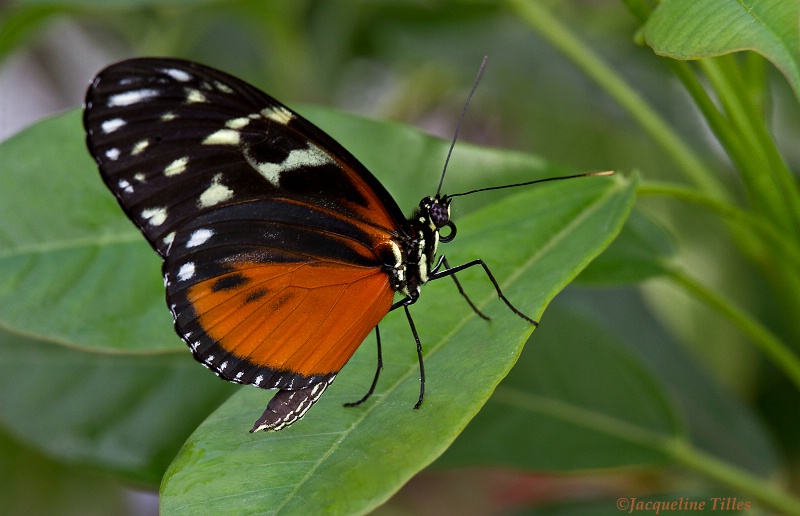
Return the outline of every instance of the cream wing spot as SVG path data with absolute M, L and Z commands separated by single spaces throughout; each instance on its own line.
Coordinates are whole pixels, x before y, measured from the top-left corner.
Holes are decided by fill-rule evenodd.
M 215 80 L 214 85 L 218 91 L 228 94 L 233 94 L 234 90 L 224 83 Z
M 245 150 L 244 155 L 249 164 L 267 180 L 276 187 L 279 187 L 280 181 L 280 175 L 285 172 L 306 166 L 313 167 L 331 163 L 335 163 L 329 155 L 316 146 L 310 144 L 306 149 L 293 149 L 282 163 L 258 162 Z
M 270 108 L 266 108 L 261 111 L 262 116 L 266 118 L 282 125 L 286 125 L 292 120 L 294 116 L 292 112 L 287 109 L 283 107 L 274 107 Z
M 192 233 L 189 239 L 186 244 L 186 248 L 190 248 L 199 246 L 203 244 L 209 240 L 214 234 L 212 230 L 203 228 L 196 230 Z
M 203 145 L 238 145 L 240 142 L 240 134 L 238 131 L 231 129 L 221 129 L 211 134 L 202 141 Z
M 119 107 L 128 106 L 154 97 L 158 95 L 158 91 L 154 89 L 140 89 L 116 94 L 109 97 L 107 104 L 108 107 Z
M 105 152 L 105 156 L 109 159 L 113 161 L 117 160 L 121 154 L 120 150 L 117 148 L 110 148 Z
M 132 186 L 127 180 L 123 179 L 121 179 L 118 183 L 118 187 L 126 193 L 130 194 L 134 192 L 134 188 Z
M 163 172 L 164 176 L 171 177 L 180 174 L 185 171 L 189 160 L 188 156 L 186 156 L 175 160 L 166 167 Z
M 160 118 L 160 121 L 164 122 L 168 122 L 173 120 L 178 117 L 175 113 L 171 112 L 167 112 L 167 113 L 162 114 Z
M 180 82 L 186 82 L 192 79 L 192 76 L 188 72 L 178 69 L 161 69 L 162 72 L 168 75 L 172 78 Z
M 196 89 L 190 88 L 186 88 L 185 92 L 186 94 L 186 103 L 198 103 L 207 102 L 206 96 L 200 91 Z
M 305 166 L 317 166 L 333 162 L 329 155 L 316 146 L 309 144 L 309 147 L 305 149 L 296 149 L 290 152 L 286 159 L 282 164 L 287 170 L 291 170 Z
M 190 279 L 194 276 L 195 272 L 195 266 L 194 262 L 188 262 L 183 264 L 178 271 L 178 281 L 185 281 Z
M 172 243 L 174 240 L 175 236 L 175 232 L 171 232 L 165 236 L 162 240 L 165 246 L 169 247 Z
M 150 208 L 146 209 L 141 212 L 141 217 L 146 220 L 147 220 L 150 225 L 155 226 L 159 226 L 165 222 L 167 217 L 167 211 L 166 207 L 160 207 L 156 208 Z
M 228 200 L 233 197 L 234 191 L 221 183 L 222 174 L 218 174 L 213 177 L 211 185 L 200 195 L 198 202 L 198 208 L 202 209 L 207 208 Z
M 145 139 L 141 140 L 135 144 L 134 145 L 131 151 L 131 155 L 135 156 L 139 154 L 145 150 L 149 145 L 149 140 L 145 138 Z
M 248 117 L 242 117 L 233 119 L 226 122 L 225 127 L 232 129 L 240 129 L 244 127 L 250 123 L 251 119 Z
M 101 127 L 104 133 L 107 134 L 111 133 L 122 127 L 126 125 L 126 121 L 120 118 L 115 118 L 113 119 L 107 120 L 101 123 Z

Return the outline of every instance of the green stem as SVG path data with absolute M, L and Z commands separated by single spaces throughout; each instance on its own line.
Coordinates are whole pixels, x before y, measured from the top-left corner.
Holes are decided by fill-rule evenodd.
M 719 110 L 717 106 L 708 94 L 705 88 L 698 79 L 690 64 L 684 61 L 666 60 L 668 65 L 682 83 L 697 105 L 712 130 L 738 169 L 745 167 L 749 156 L 740 134 L 733 127 L 730 122 Z
M 734 128 L 741 136 L 740 140 L 744 144 L 748 159 L 740 166 L 740 170 L 755 208 L 760 212 L 766 214 L 780 227 L 794 236 L 800 235 L 800 195 L 796 182 L 784 162 L 757 108 L 753 103 L 736 62 L 732 56 L 724 56 L 712 59 L 705 59 L 698 61 L 722 102 Z
M 800 515 L 800 501 L 782 490 L 776 489 L 774 485 L 718 459 L 696 448 L 692 447 L 690 443 L 680 439 L 675 439 L 666 445 L 667 453 L 681 464 L 721 483 L 730 486 L 743 493 L 747 493 L 763 503 L 784 514 L 793 515 Z
M 720 201 L 708 195 L 685 186 L 673 184 L 648 182 L 640 185 L 637 189 L 637 196 L 661 196 L 694 204 L 704 208 L 730 223 L 731 231 L 742 231 L 742 225 L 746 226 L 745 231 L 749 231 L 771 250 L 776 252 L 784 258 L 783 264 L 796 269 L 800 272 L 800 249 L 793 240 L 789 239 L 772 225 L 750 212 L 731 204 Z
M 694 152 L 644 100 L 609 66 L 596 54 L 576 37 L 539 2 L 531 0 L 508 0 L 509 5 L 536 31 L 562 52 L 631 114 L 631 115 L 672 158 L 692 181 L 710 194 L 721 199 L 729 199 L 729 194 L 725 188 Z
M 724 316 L 742 331 L 773 363 L 778 369 L 783 371 L 800 392 L 800 358 L 773 333 L 743 311 L 725 299 L 681 271 L 675 267 L 667 267 L 670 272 L 670 277 L 689 292 Z

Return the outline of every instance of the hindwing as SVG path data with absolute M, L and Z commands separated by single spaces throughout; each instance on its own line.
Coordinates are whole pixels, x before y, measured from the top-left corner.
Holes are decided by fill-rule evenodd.
M 270 199 L 223 207 L 193 219 L 177 233 L 164 264 L 167 300 L 174 317 L 176 328 L 190 346 L 196 358 L 225 379 L 266 388 L 298 389 L 317 383 L 340 370 L 368 334 L 389 310 L 394 293 L 373 244 L 367 244 L 371 227 L 294 201 Z

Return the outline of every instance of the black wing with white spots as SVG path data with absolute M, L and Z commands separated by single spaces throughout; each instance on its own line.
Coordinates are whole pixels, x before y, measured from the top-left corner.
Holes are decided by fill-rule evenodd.
M 85 101 L 84 121 L 89 149 L 99 165 L 103 179 L 116 196 L 125 212 L 139 227 L 155 250 L 165 258 L 176 233 L 186 222 L 205 212 L 229 205 L 272 198 L 301 199 L 304 204 L 323 207 L 340 216 L 366 222 L 392 232 L 405 220 L 398 206 L 381 184 L 349 152 L 312 124 L 253 86 L 220 71 L 191 62 L 168 58 L 141 58 L 117 63 L 100 72 L 89 89 Z

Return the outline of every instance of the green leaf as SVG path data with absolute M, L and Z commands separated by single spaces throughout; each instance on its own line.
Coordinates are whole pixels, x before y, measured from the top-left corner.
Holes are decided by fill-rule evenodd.
M 196 365 L 174 331 L 165 303 L 159 260 L 136 229 L 123 214 L 103 184 L 85 148 L 80 113 L 76 111 L 38 123 L 0 145 L 0 176 L 4 187 L 0 191 L 0 422 L 17 438 L 60 460 L 94 465 L 146 483 L 157 484 L 166 467 L 187 436 L 201 420 L 234 390 Z
M 234 387 L 221 382 L 193 361 L 187 353 L 125 355 L 78 350 L 42 339 L 29 337 L 5 329 L 0 332 L 0 423 L 17 438 L 60 460 L 78 464 L 89 464 L 153 486 L 157 485 L 165 469 L 186 438 L 209 413 L 233 392 Z
M 641 361 L 609 334 L 591 323 L 590 319 L 563 311 L 563 302 L 560 309 L 549 310 L 542 322 L 541 336 L 538 330 L 515 368 L 497 389 L 488 404 L 461 435 L 440 465 L 456 466 L 497 465 L 531 470 L 567 472 L 634 465 L 665 465 L 669 459 L 657 449 L 661 439 L 682 434 L 681 422 L 663 387 Z
M 101 181 L 95 165 L 85 148 L 80 114 L 76 111 L 35 125 L 0 145 L 0 170 L 4 187 L 0 193 L 0 325 L 15 332 L 72 347 L 108 351 L 176 351 L 185 349 L 171 329 L 171 318 L 165 309 L 159 257 L 153 253 L 136 228 L 125 217 Z
M 654 11 L 645 25 L 643 31 L 647 42 L 657 54 L 681 60 L 715 56 L 743 50 L 752 50 L 764 56 L 782 71 L 792 85 L 796 95 L 800 96 L 800 24 L 800 2 L 796 0 L 729 1 L 725 0 L 664 0 Z
M 172 514 L 192 514 L 200 510 L 227 513 L 253 512 L 268 507 L 276 513 L 361 513 L 378 506 L 415 474 L 442 453 L 481 407 L 516 360 L 532 328 L 512 313 L 496 298 L 481 269 L 471 269 L 458 276 L 467 292 L 493 318 L 490 323 L 477 318 L 459 297 L 449 279 L 427 285 L 424 296 L 411 309 L 425 351 L 426 397 L 420 410 L 412 410 L 419 390 L 418 367 L 408 325 L 401 313 L 390 313 L 381 325 L 385 367 L 375 396 L 357 408 L 343 408 L 340 404 L 360 398 L 374 373 L 375 356 L 370 342 L 362 346 L 326 394 L 302 421 L 276 434 L 249 435 L 246 431 L 260 414 L 269 396 L 253 389 L 242 389 L 198 428 L 169 469 L 162 484 L 162 511 Z M 539 316 L 549 301 L 617 234 L 632 204 L 635 182 L 621 177 L 608 180 L 597 178 L 543 185 L 519 193 L 455 221 L 459 226 L 458 238 L 443 249 L 453 264 L 482 257 L 491 268 L 508 298 L 526 313 Z M 487 170 L 502 152 L 486 150 L 475 165 Z
M 79 514 L 83 516 L 103 516 L 111 514 L 128 514 L 131 505 L 129 495 L 113 478 L 80 466 L 65 464 L 50 460 L 0 431 L 0 475 L 3 479 L 0 489 L 0 497 L 3 501 L 3 514 L 50 515 Z
M 437 463 L 436 467 L 486 467 L 509 466 L 522 470 L 574 472 L 588 469 L 633 466 L 662 466 L 677 460 L 664 451 L 663 440 L 675 438 L 687 439 L 696 447 L 765 478 L 774 473 L 778 466 L 777 451 L 754 413 L 716 385 L 716 381 L 681 348 L 642 305 L 640 297 L 631 290 L 612 291 L 571 288 L 556 299 L 510 374 L 499 386 L 491 399 Z
M 658 224 L 638 210 L 634 210 L 619 235 L 610 246 L 587 267 L 576 279 L 576 283 L 595 286 L 627 285 L 641 282 L 651 278 L 666 275 L 665 263 L 674 257 L 675 251 L 671 236 Z

